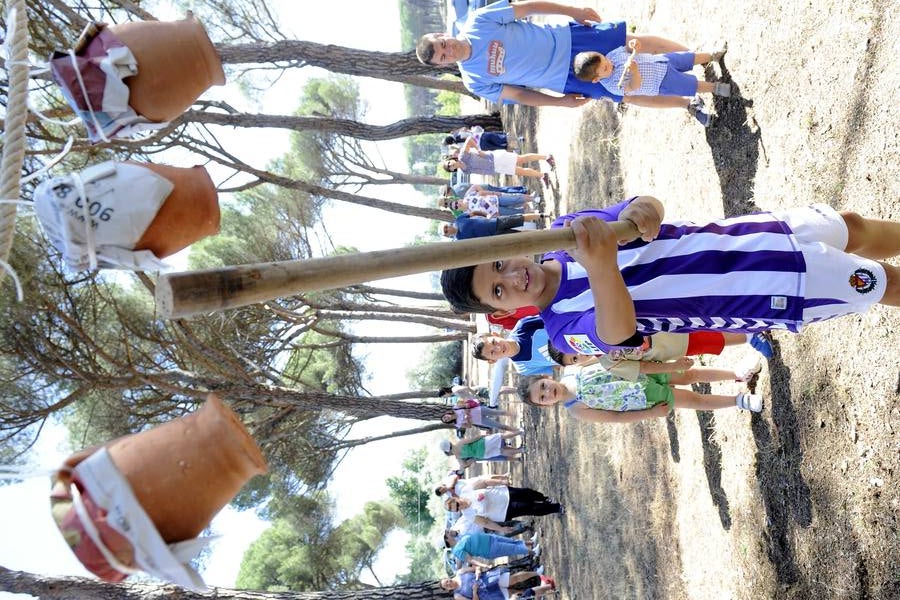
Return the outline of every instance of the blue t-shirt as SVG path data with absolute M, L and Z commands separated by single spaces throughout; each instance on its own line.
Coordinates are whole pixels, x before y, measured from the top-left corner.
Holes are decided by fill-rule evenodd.
M 518 353 L 510 358 L 517 372 L 522 375 L 531 375 L 552 374 L 556 363 L 550 359 L 547 350 L 549 338 L 544 326 L 543 320 L 538 316 L 528 316 L 519 320 L 511 332 L 508 339 L 518 343 L 520 349 Z
M 515 19 L 513 9 L 508 0 L 502 0 L 483 8 L 473 11 L 461 29 L 461 34 L 470 42 L 472 49 L 470 57 L 459 64 L 464 85 L 476 95 L 498 102 L 504 84 L 535 88 L 545 88 L 559 92 L 563 91 L 570 69 L 571 37 L 568 25 L 551 25 L 537 24 Z
M 490 557 L 491 535 L 483 533 L 475 533 L 461 536 L 452 549 L 451 554 L 457 558 L 461 562 L 465 560 L 467 555 L 477 557 Z
M 479 237 L 491 236 L 497 233 L 498 220 L 495 218 L 488 218 L 476 216 L 471 216 L 467 214 L 462 214 L 456 218 L 455 223 L 457 230 L 456 239 L 469 239 Z
M 757 213 L 700 224 L 685 221 L 663 222 L 659 236 L 649 243 L 639 239 L 619 247 L 617 254 L 618 267 L 634 303 L 637 320 L 637 332 L 644 335 L 660 332 L 684 333 L 701 330 L 751 332 L 768 329 L 784 329 L 795 332 L 802 326 L 806 264 L 800 247 L 788 224 L 769 213 Z M 612 348 L 597 336 L 593 298 L 585 269 L 563 250 L 544 254 L 543 260 L 554 259 L 562 263 L 562 274 L 559 288 L 550 304 L 540 312 L 550 339 L 561 351 L 594 354 L 607 352 Z M 561 217 L 552 224 L 551 228 L 562 227 L 565 220 L 588 214 L 613 222 L 630 200 L 602 210 L 593 209 Z
M 506 568 L 498 567 L 482 573 L 481 578 L 477 580 L 479 584 L 478 588 L 479 600 L 505 600 L 507 596 L 505 596 L 500 588 L 500 577 L 505 573 L 509 571 Z M 473 588 L 476 581 L 474 573 L 470 572 L 460 574 L 460 579 L 461 585 L 454 593 L 458 594 L 466 598 L 474 598 Z

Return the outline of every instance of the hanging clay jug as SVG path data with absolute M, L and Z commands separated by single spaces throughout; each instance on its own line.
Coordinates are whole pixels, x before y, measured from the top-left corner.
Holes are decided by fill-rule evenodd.
M 195 412 L 139 433 L 125 436 L 108 443 L 106 447 L 115 466 L 127 480 L 136 498 L 167 544 L 195 538 L 208 526 L 214 515 L 230 501 L 250 478 L 268 471 L 266 463 L 258 446 L 235 414 L 215 394 L 210 394 L 201 408 Z M 63 464 L 70 469 L 92 454 L 92 449 L 73 454 Z
M 148 169 L 170 181 L 175 187 L 166 199 L 154 218 L 134 247 L 135 250 L 150 250 L 159 258 L 165 258 L 208 236 L 218 233 L 220 222 L 220 213 L 216 189 L 206 169 L 201 166 L 183 168 L 147 163 L 132 163 Z
M 153 121 L 170 121 L 185 111 L 209 86 L 225 84 L 225 78 L 220 59 L 202 24 L 190 14 L 184 20 L 171 22 L 149 21 L 130 22 L 109 27 L 110 31 L 124 43 L 137 59 L 138 75 L 123 79 L 129 89 L 129 104 L 136 112 Z

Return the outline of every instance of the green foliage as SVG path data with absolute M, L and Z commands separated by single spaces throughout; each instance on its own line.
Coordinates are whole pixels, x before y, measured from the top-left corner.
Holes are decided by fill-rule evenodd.
M 359 575 L 363 569 L 369 567 L 383 544 L 387 533 L 400 522 L 401 517 L 396 508 L 382 503 L 370 502 L 365 505 L 363 512 L 333 528 L 331 503 L 323 493 L 310 497 L 281 498 L 270 510 L 275 517 L 271 527 L 256 540 L 245 553 L 236 582 L 237 588 L 271 591 L 304 591 L 360 588 Z
M 460 94 L 446 90 L 441 90 L 436 97 L 436 101 L 439 107 L 436 114 L 450 116 L 457 116 L 462 114 L 460 103 Z
M 442 560 L 442 553 L 436 550 L 434 543 L 426 536 L 413 536 L 407 543 L 405 549 L 410 562 L 407 572 L 398 576 L 395 583 L 410 583 L 440 579 L 445 576 Z
M 448 385 L 454 376 L 461 374 L 462 366 L 462 342 L 447 342 L 440 344 L 434 344 L 429 347 L 419 365 L 407 371 L 407 380 L 412 389 L 435 389 Z
M 386 478 L 386 484 L 389 489 L 390 498 L 394 502 L 405 519 L 406 527 L 413 535 L 421 535 L 428 531 L 433 525 L 435 521 L 428 508 L 430 497 L 430 479 L 424 469 L 427 451 L 424 447 L 409 453 L 403 463 L 403 468 L 400 476 Z

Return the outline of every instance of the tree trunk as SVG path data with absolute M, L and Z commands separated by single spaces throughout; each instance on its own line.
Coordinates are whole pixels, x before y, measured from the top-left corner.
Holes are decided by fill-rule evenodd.
M 298 592 L 265 592 L 236 590 L 225 588 L 215 588 L 209 593 L 196 593 L 168 584 L 125 583 L 111 584 L 91 579 L 68 577 L 50 577 L 10 570 L 0 566 L 0 590 L 13 593 L 29 594 L 43 600 L 212 600 L 388 600 L 399 599 L 422 600 L 445 600 L 451 597 L 439 587 L 438 582 L 428 582 L 352 591 Z
M 317 309 L 317 312 L 322 319 L 341 320 L 382 321 L 392 321 L 425 325 L 441 329 L 452 329 L 456 331 L 476 333 L 476 326 L 473 322 L 456 319 L 452 320 L 418 315 L 381 313 L 372 311 L 358 311 Z
M 468 334 L 463 333 L 438 334 L 419 336 L 359 336 L 340 331 L 329 329 L 324 327 L 314 326 L 310 329 L 327 336 L 344 340 L 349 343 L 435 343 L 456 341 L 467 339 Z
M 472 96 L 458 79 L 438 79 L 442 75 L 459 75 L 456 65 L 448 68 L 421 64 L 412 51 L 395 53 L 371 51 L 299 40 L 283 40 L 274 43 L 216 44 L 216 50 L 224 64 L 290 63 L 297 66 L 316 66 L 332 72 L 389 80 L 419 86 L 452 91 Z
M 422 292 L 398 289 L 376 287 L 364 284 L 360 284 L 346 288 L 347 292 L 371 295 L 393 296 L 427 300 L 433 300 L 441 302 L 447 302 L 442 294 L 431 292 Z
M 486 129 L 502 125 L 498 115 L 480 114 L 456 116 L 442 116 L 412 117 L 386 125 L 373 125 L 351 120 L 322 117 L 236 113 L 236 114 L 192 110 L 184 113 L 180 118 L 185 122 L 189 122 L 238 127 L 287 129 L 297 131 L 313 130 L 323 133 L 331 133 L 371 141 L 381 141 L 422 134 L 437 133 L 446 133 L 461 127 L 481 126 Z M 438 183 L 446 183 L 442 179 Z
M 221 382 L 208 382 L 207 388 L 233 400 L 243 400 L 262 405 L 272 405 L 282 407 L 293 407 L 299 410 L 312 411 L 331 410 L 345 414 L 366 418 L 381 416 L 389 416 L 437 422 L 448 407 L 441 403 L 420 403 L 389 399 L 354 396 L 345 396 L 316 391 L 299 391 L 288 388 L 272 386 L 232 384 Z
M 451 429 L 456 425 L 439 422 L 411 429 L 402 430 L 386 434 L 343 441 L 328 447 L 328 451 L 341 451 L 378 441 L 419 434 L 442 429 Z
M 442 209 L 413 206 L 355 194 L 312 184 L 302 180 L 293 179 L 255 168 L 243 163 L 239 164 L 231 162 L 216 156 L 198 152 L 223 165 L 256 177 L 259 182 L 273 184 L 289 189 L 296 189 L 312 196 L 333 199 L 405 215 L 422 217 L 435 220 L 452 222 L 453 218 L 450 212 Z M 242 186 L 242 190 L 253 186 Z

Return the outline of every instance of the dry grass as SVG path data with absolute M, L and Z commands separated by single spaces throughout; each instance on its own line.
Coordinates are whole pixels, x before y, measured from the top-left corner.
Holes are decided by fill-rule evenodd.
M 900 310 L 877 307 L 867 314 L 816 325 L 800 335 L 778 334 L 776 353 L 757 384 L 768 403 L 761 417 L 724 410 L 715 415 L 682 411 L 672 420 L 628 426 L 600 426 L 575 422 L 556 410 L 526 412 L 530 440 L 541 440 L 530 448 L 525 476 L 534 487 L 559 493 L 570 510 L 563 518 L 545 518 L 548 571 L 559 575 L 565 598 L 737 598 L 900 598 L 900 370 L 897 365 Z M 900 111 L 894 99 L 900 86 L 900 17 L 895 4 L 882 0 L 803 2 L 650 2 L 592 2 L 605 17 L 623 17 L 645 30 L 706 48 L 727 37 L 730 45 L 724 65 L 707 75 L 732 81 L 740 96 L 716 103 L 719 126 L 704 132 L 681 111 L 630 108 L 623 114 L 598 102 L 584 109 L 505 109 L 505 118 L 534 147 L 552 150 L 560 162 L 553 193 L 559 212 L 606 204 L 637 192 L 662 198 L 671 216 L 697 220 L 819 202 L 873 216 L 900 221 L 900 142 L 897 135 Z M 724 366 L 750 350 L 729 349 L 710 363 Z

